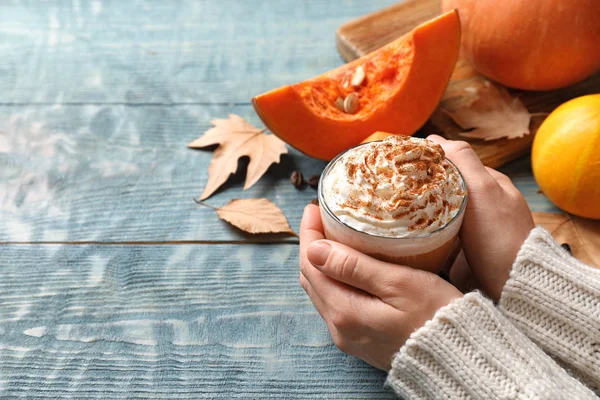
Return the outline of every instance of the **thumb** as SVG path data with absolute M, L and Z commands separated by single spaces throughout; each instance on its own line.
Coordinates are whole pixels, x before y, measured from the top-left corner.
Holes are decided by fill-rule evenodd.
M 437 135 L 429 135 L 427 139 L 441 146 L 446 154 L 447 158 L 454 163 L 464 177 L 468 187 L 478 186 L 484 184 L 491 184 L 496 182 L 487 170 L 474 150 L 467 142 L 461 141 L 451 141 Z
M 412 268 L 380 261 L 339 243 L 327 240 L 319 240 L 310 244 L 307 251 L 307 258 L 312 265 L 326 275 L 337 281 L 342 282 L 381 298 L 386 297 L 390 288 L 395 286 L 395 282 L 410 281 L 414 276 Z

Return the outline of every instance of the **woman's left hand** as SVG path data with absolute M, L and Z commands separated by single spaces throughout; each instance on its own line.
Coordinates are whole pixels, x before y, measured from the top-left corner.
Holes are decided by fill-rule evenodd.
M 412 333 L 433 317 L 436 311 L 462 295 L 459 290 L 435 274 L 377 260 L 334 241 L 325 240 L 318 206 L 308 205 L 305 209 L 300 230 L 300 283 L 325 321 L 336 346 L 344 352 L 358 357 L 379 369 L 388 371 L 391 367 L 392 358 Z

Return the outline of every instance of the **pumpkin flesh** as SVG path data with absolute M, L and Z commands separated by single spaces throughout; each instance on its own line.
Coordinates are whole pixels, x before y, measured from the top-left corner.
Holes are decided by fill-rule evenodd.
M 370 135 L 361 142 L 362 143 L 366 143 L 376 141 L 381 141 L 390 136 L 393 136 L 394 134 L 387 132 L 377 131 Z
M 460 25 L 456 11 L 451 11 L 422 25 L 400 38 L 377 50 L 336 69 L 300 83 L 285 86 L 255 97 L 252 104 L 268 129 L 290 145 L 310 156 L 329 161 L 341 152 L 361 142 L 375 131 L 383 131 L 411 135 L 423 125 L 433 112 L 444 92 L 457 59 L 460 42 Z M 348 113 L 336 106 L 336 102 L 347 97 L 351 93 L 358 95 L 358 107 L 356 112 Z M 363 68 L 366 75 L 359 85 L 353 86 L 351 82 L 359 67 Z

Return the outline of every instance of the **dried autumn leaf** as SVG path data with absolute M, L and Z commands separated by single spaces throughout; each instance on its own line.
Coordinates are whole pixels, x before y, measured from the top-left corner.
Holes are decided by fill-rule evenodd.
M 258 129 L 250 124 L 238 115 L 230 114 L 228 119 L 215 119 L 210 122 L 215 126 L 207 131 L 204 135 L 190 143 L 187 147 L 194 148 L 202 148 L 216 144 L 220 145 L 215 151 L 208 169 L 209 177 L 207 184 L 199 200 L 204 200 L 213 194 L 237 169 L 238 159 L 246 155 L 250 158 L 245 181 L 244 190 L 249 188 L 261 178 L 271 164 L 279 163 L 281 154 L 288 153 L 284 142 L 275 136 L 265 134 L 265 129 Z
M 448 115 L 463 129 L 473 129 L 469 131 L 460 133 L 461 136 L 488 141 L 503 138 L 518 138 L 530 133 L 529 124 L 530 126 L 531 115 L 519 98 L 511 96 L 506 89 L 497 86 L 487 82 L 478 88 L 475 100 L 455 109 L 451 110 L 442 107 L 443 111 Z
M 572 254 L 584 263 L 600 268 L 600 221 L 595 221 L 574 216 L 567 214 L 545 213 L 533 213 L 534 222 L 543 226 L 550 232 L 558 243 L 565 243 L 569 244 Z
M 259 198 L 257 199 L 233 199 L 226 205 L 218 209 L 198 201 L 199 204 L 215 209 L 219 217 L 236 227 L 246 232 L 254 234 L 265 233 L 287 233 L 292 235 L 296 235 L 292 230 L 283 212 L 274 204 L 266 198 Z

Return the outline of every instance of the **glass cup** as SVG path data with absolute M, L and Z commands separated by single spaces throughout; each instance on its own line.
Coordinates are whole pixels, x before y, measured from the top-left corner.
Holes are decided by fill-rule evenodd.
M 456 256 L 457 238 L 462 222 L 467 202 L 467 191 L 464 179 L 460 172 L 452 162 L 448 160 L 458 173 L 463 190 L 465 194 L 457 213 L 448 223 L 431 232 L 426 232 L 409 236 L 401 237 L 384 236 L 363 232 L 342 222 L 330 209 L 323 194 L 323 183 L 327 175 L 336 163 L 348 152 L 353 151 L 364 144 L 362 144 L 349 149 L 335 157 L 326 167 L 323 172 L 318 187 L 318 197 L 323 227 L 326 238 L 346 245 L 380 260 L 403 265 L 432 272 L 437 274 L 444 268 L 446 264 L 453 261 L 450 256 Z

